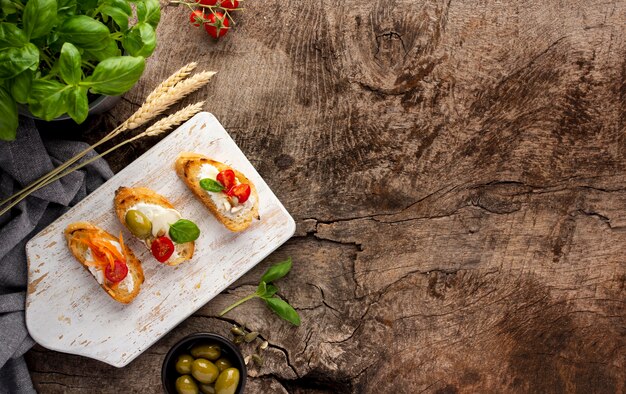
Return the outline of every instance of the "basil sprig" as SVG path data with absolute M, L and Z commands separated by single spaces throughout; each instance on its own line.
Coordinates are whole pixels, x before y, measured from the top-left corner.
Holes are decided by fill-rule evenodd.
M 200 231 L 196 224 L 189 220 L 181 219 L 176 222 L 170 226 L 169 231 L 170 236 L 173 241 L 180 244 L 183 243 L 194 241 L 199 237 Z
M 249 295 L 239 300 L 222 311 L 218 316 L 222 316 L 234 308 L 251 299 L 255 298 L 259 298 L 265 301 L 267 306 L 280 317 L 285 320 L 296 326 L 300 325 L 301 321 L 300 317 L 295 309 L 285 301 L 275 294 L 279 291 L 278 287 L 270 283 L 283 277 L 288 274 L 292 267 L 292 261 L 290 257 L 287 260 L 276 264 L 269 268 L 263 275 L 255 293 Z
M 212 192 L 220 192 L 224 190 L 224 186 L 220 183 L 215 180 L 209 178 L 205 178 L 205 179 L 200 180 L 199 185 L 205 190 Z

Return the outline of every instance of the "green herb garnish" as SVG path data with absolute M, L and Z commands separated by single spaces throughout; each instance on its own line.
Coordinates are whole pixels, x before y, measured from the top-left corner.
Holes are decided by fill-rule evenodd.
M 205 190 L 212 192 L 219 192 L 224 190 L 224 189 L 223 185 L 215 180 L 209 178 L 205 178 L 205 179 L 200 180 L 199 185 Z
M 173 241 L 180 244 L 183 243 L 194 241 L 199 237 L 200 231 L 196 224 L 189 220 L 181 219 L 176 222 L 170 226 L 169 231 L 170 236 Z
M 292 267 L 292 262 L 290 257 L 286 261 L 278 263 L 269 268 L 262 277 L 256 292 L 239 300 L 222 311 L 218 316 L 222 316 L 231 310 L 245 302 L 254 298 L 260 298 L 264 300 L 269 308 L 280 317 L 294 325 L 299 326 L 301 322 L 300 318 L 296 310 L 285 301 L 275 294 L 279 291 L 278 287 L 270 283 L 283 277 L 289 272 Z

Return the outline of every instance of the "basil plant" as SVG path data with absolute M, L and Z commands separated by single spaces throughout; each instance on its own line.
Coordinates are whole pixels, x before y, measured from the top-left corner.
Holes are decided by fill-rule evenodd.
M 51 120 L 67 113 L 76 123 L 81 123 L 86 119 L 89 108 L 89 94 L 119 95 L 127 91 L 138 81 L 145 67 L 145 58 L 151 55 L 156 46 L 155 29 L 160 19 L 160 9 L 158 0 L 0 0 L 0 139 L 11 140 L 15 138 L 18 121 L 18 104 L 27 105 L 32 114 L 44 120 Z M 129 20 L 137 21 L 131 27 Z

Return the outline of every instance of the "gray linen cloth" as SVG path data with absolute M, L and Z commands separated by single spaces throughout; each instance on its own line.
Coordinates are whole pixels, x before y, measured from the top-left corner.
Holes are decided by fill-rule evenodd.
M 0 217 L 0 393 L 30 393 L 35 392 L 23 355 L 34 343 L 28 334 L 25 324 L 25 300 L 27 280 L 27 268 L 25 248 L 26 242 L 62 214 L 113 175 L 106 162 L 102 158 L 37 191 L 14 207 L 11 211 Z M 0 141 L 0 200 L 10 196 L 89 146 L 83 142 L 56 140 L 42 140 L 32 120 L 23 118 L 20 122 L 16 140 L 11 142 Z M 94 157 L 93 150 L 87 157 Z

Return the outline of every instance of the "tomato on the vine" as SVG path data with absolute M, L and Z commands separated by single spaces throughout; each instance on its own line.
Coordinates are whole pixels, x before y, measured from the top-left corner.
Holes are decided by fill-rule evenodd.
M 159 262 L 163 263 L 167 261 L 171 257 L 174 252 L 175 248 L 173 243 L 168 237 L 162 236 L 155 239 L 152 243 L 151 247 L 151 251 L 153 255 Z
M 239 1 L 237 0 L 222 0 L 220 4 L 221 9 L 222 8 L 230 11 L 239 8 Z
M 203 10 L 194 10 L 190 15 L 190 22 L 195 26 L 199 27 L 203 22 L 205 18 L 205 16 Z
M 228 18 L 221 12 L 217 12 L 207 15 L 208 22 L 204 23 L 204 28 L 211 37 L 218 38 L 224 36 L 228 32 L 230 23 Z
M 237 201 L 242 204 L 246 202 L 250 196 L 251 190 L 250 186 L 247 184 L 241 184 L 234 186 L 229 190 L 228 189 L 227 195 L 231 197 L 237 197 Z
M 118 260 L 114 260 L 114 269 L 109 265 L 106 266 L 105 271 L 105 277 L 111 282 L 116 283 L 121 281 L 127 276 L 128 272 L 128 267 L 125 262 Z
M 218 0 L 196 0 L 196 3 L 203 5 L 214 6 L 216 5 Z

